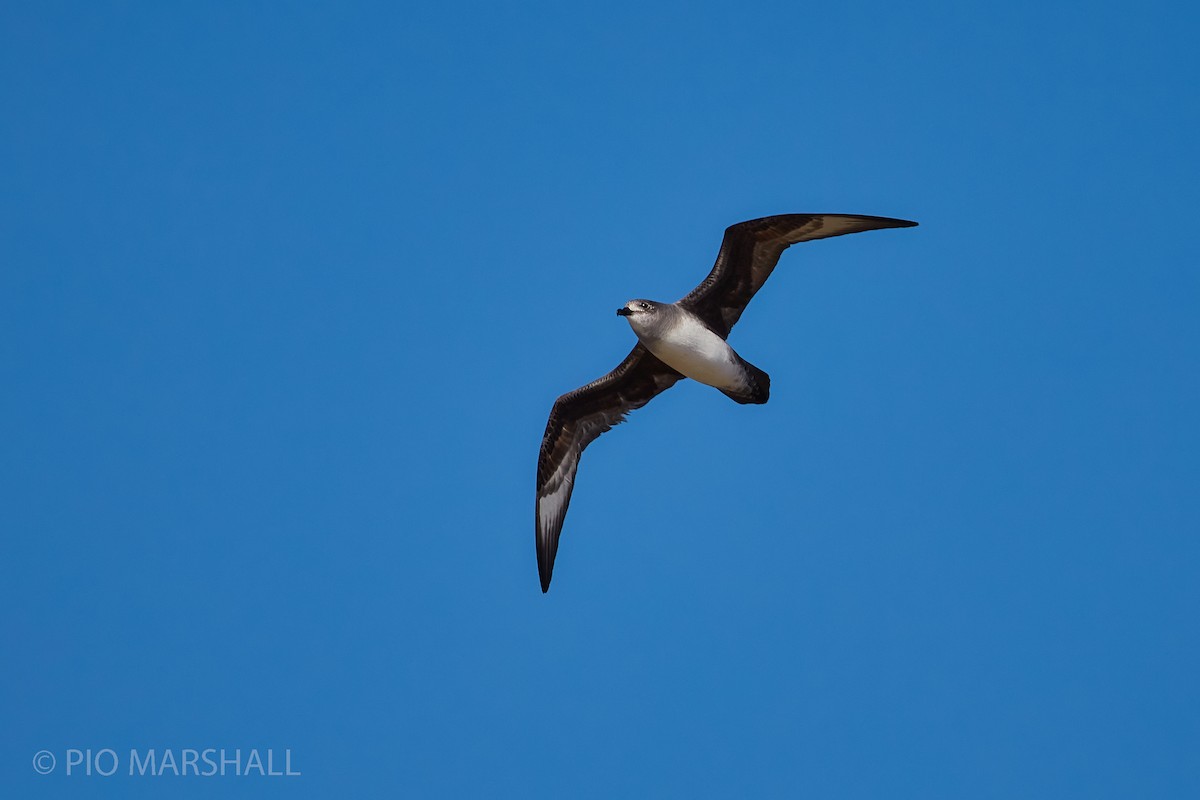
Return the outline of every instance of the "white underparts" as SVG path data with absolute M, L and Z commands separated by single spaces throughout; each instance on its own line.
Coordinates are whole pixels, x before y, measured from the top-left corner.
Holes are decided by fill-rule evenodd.
M 686 319 L 670 327 L 664 336 L 642 339 L 643 344 L 659 359 L 687 377 L 719 389 L 741 390 L 746 384 L 744 370 L 735 352 L 724 340 L 696 320 Z

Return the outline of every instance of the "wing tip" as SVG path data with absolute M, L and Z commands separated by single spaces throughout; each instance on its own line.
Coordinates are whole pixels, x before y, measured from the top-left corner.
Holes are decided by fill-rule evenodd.
M 839 222 L 845 225 L 844 229 L 819 230 L 812 238 L 819 239 L 876 230 L 909 228 L 919 226 L 918 222 L 911 220 L 897 218 L 867 215 L 831 214 L 818 214 L 812 216 L 824 218 L 823 228 L 826 223 L 836 226 Z
M 557 552 L 557 535 L 551 536 L 539 529 L 537 539 L 537 558 L 538 572 L 541 589 L 543 594 L 548 593 Z
M 919 226 L 918 222 L 910 220 L 897 218 L 867 215 L 824 214 L 818 216 L 835 217 L 840 217 L 870 221 L 877 224 L 879 228 L 906 228 Z
M 548 592 L 552 578 L 553 564 L 553 556 L 550 556 L 548 561 L 544 558 L 542 553 L 539 551 L 538 565 L 539 579 L 542 593 L 545 594 Z
M 543 594 L 547 593 L 552 579 L 554 555 L 546 553 L 539 546 L 538 555 L 538 569 L 540 585 Z

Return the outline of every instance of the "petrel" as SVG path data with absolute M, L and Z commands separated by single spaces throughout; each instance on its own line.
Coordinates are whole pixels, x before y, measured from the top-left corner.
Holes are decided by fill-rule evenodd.
M 639 341 L 623 361 L 606 375 L 557 399 L 552 408 L 541 445 L 537 471 L 535 526 L 537 559 L 542 592 L 548 591 L 561 532 L 581 454 L 599 435 L 625 420 L 626 415 L 685 377 L 710 385 L 740 404 L 760 404 L 768 401 L 770 382 L 768 374 L 739 356 L 725 341 L 754 294 L 764 285 L 785 249 L 795 243 L 878 229 L 917 226 L 916 222 L 884 217 L 832 214 L 786 214 L 740 222 L 727 228 L 713 269 L 701 284 L 675 304 L 642 299 L 631 300 L 615 312 L 627 320 Z

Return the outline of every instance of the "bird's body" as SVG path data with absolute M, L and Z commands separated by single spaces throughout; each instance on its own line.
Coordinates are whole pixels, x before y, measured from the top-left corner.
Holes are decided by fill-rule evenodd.
M 737 354 L 725 341 L 751 298 L 769 277 L 784 250 L 794 243 L 882 228 L 911 227 L 915 222 L 881 217 L 823 214 L 788 214 L 747 221 L 727 228 L 714 268 L 697 288 L 675 304 L 633 299 L 617 310 L 629 323 L 640 341 L 615 370 L 587 385 L 559 397 L 552 408 L 541 446 L 538 464 L 535 524 L 539 572 L 543 593 L 548 590 L 563 523 L 571 495 L 580 456 L 589 443 L 685 376 L 713 387 L 740 403 L 767 403 L 771 378 Z
M 743 360 L 726 341 L 710 329 L 694 314 L 677 304 L 665 304 L 636 299 L 626 304 L 623 313 L 639 340 L 653 355 L 684 376 L 724 391 L 745 392 L 749 382 Z M 654 310 L 642 310 L 639 304 L 644 304 Z

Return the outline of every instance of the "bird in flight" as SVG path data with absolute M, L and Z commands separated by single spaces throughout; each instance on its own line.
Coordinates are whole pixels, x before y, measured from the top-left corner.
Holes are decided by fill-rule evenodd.
M 768 374 L 739 356 L 725 341 L 754 294 L 764 285 L 785 249 L 795 243 L 879 229 L 917 226 L 917 222 L 874 216 L 827 214 L 785 214 L 741 222 L 727 228 L 713 268 L 701 284 L 675 304 L 642 299 L 631 300 L 615 312 L 626 319 L 640 341 L 612 372 L 557 399 L 552 408 L 540 448 L 536 484 L 536 550 L 542 592 L 548 592 L 559 540 L 581 454 L 592 441 L 682 378 L 690 378 L 715 388 L 740 404 L 760 404 L 768 401 L 770 382 Z

